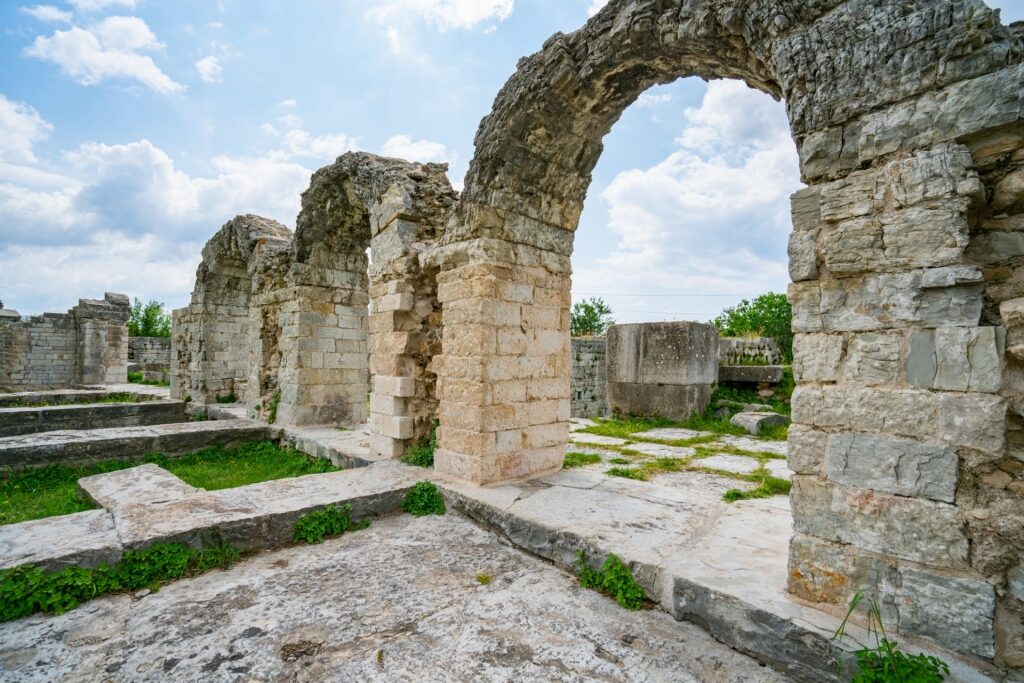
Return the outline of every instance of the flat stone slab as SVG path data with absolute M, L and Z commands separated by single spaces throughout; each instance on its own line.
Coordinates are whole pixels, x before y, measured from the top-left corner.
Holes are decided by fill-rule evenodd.
M 720 454 L 695 460 L 692 464 L 696 467 L 701 467 L 729 472 L 737 474 L 750 474 L 759 468 L 760 464 L 756 458 L 726 454 Z
M 288 548 L 247 558 L 231 569 L 174 582 L 142 598 L 122 594 L 92 601 L 59 617 L 36 616 L 0 625 L 0 678 L 30 683 L 60 680 L 109 681 L 413 681 L 643 681 L 783 683 L 786 678 L 719 643 L 693 624 L 675 622 L 670 615 L 654 610 L 626 611 L 601 594 L 579 588 L 576 578 L 506 544 L 456 514 L 439 517 L 396 516 L 375 522 L 369 529 L 311 546 Z M 493 577 L 486 587 L 476 581 L 478 573 Z
M 214 529 L 218 529 L 226 540 L 239 548 L 251 549 L 274 547 L 291 541 L 292 525 L 303 514 L 326 505 L 349 503 L 355 518 L 371 515 L 380 516 L 397 510 L 409 489 L 423 476 L 418 469 L 390 463 L 377 466 L 270 481 L 236 488 L 205 492 L 162 502 L 119 506 L 112 511 L 119 536 L 126 549 L 137 549 L 158 542 L 180 542 L 200 547 Z
M 573 443 L 587 444 L 601 446 L 623 446 L 629 443 L 627 440 L 619 438 L 587 433 L 574 433 L 570 438 Z
M 645 438 L 670 441 L 671 440 L 683 440 L 701 437 L 716 436 L 711 432 L 693 430 L 682 428 L 659 428 L 638 433 L 637 436 L 641 436 Z
M 637 442 L 628 445 L 627 448 L 644 454 L 649 456 L 663 458 L 684 458 L 691 457 L 697 453 L 693 448 L 672 446 L 643 442 Z
M 766 452 L 784 456 L 788 455 L 788 443 L 785 441 L 772 441 L 743 436 L 723 435 L 718 439 L 718 443 L 739 449 L 754 452 Z M 709 444 L 712 448 L 714 444 Z
M 332 426 L 306 427 L 283 427 L 282 431 L 286 440 L 294 444 L 295 448 L 312 456 L 329 459 L 336 466 L 349 468 L 366 466 L 373 463 L 389 459 L 375 456 L 370 451 L 369 424 L 361 424 L 348 429 L 342 429 Z
M 140 402 L 102 403 L 12 408 L 0 408 L 0 437 L 23 435 L 48 431 L 127 427 L 182 422 L 186 420 L 185 403 L 180 401 L 147 400 Z
M 788 467 L 786 459 L 771 459 L 766 461 L 765 467 L 772 476 L 784 479 L 792 479 L 793 473 Z
M 225 420 L 156 425 L 150 426 L 74 431 L 55 431 L 29 435 L 0 438 L 0 467 L 31 467 L 57 463 L 75 464 L 100 461 L 138 458 L 148 453 L 159 452 L 171 456 L 191 453 L 212 446 L 231 447 L 271 438 L 271 432 L 266 424 L 247 420 Z
M 24 564 L 37 565 L 49 571 L 55 571 L 71 565 L 94 567 L 103 563 L 112 564 L 121 557 L 121 545 L 111 514 L 105 510 L 91 510 L 73 514 L 0 526 L 0 570 Z
M 51 406 L 64 405 L 87 404 L 108 398 L 114 394 L 131 393 L 135 400 L 141 401 L 159 398 L 148 391 L 139 390 L 139 385 L 129 385 L 131 387 L 122 391 L 102 388 L 86 389 L 73 389 L 0 393 L 0 408 L 31 406 L 42 402 Z
M 188 484 L 166 470 L 154 464 L 146 464 L 118 471 L 99 474 L 79 479 L 78 486 L 81 493 L 100 506 L 110 509 L 137 504 L 155 503 L 180 499 L 197 493 L 201 490 Z
M 783 380 L 785 367 L 776 365 L 767 365 L 763 366 L 720 366 L 718 373 L 718 382 L 724 382 L 766 384 L 777 384 Z
M 597 423 L 593 420 L 586 418 L 574 418 L 570 420 L 570 432 L 578 431 L 590 427 L 595 426 Z

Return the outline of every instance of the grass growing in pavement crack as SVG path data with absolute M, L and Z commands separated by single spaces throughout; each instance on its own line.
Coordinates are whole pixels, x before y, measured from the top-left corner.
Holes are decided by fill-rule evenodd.
M 601 461 L 601 456 L 593 453 L 575 452 L 566 453 L 563 464 L 564 469 L 574 468 L 596 463 Z
M 312 457 L 291 448 L 282 448 L 269 440 L 229 449 L 217 447 L 205 449 L 193 454 L 172 458 L 158 454 L 151 454 L 135 461 L 107 461 L 81 466 L 57 464 L 32 469 L 0 471 L 0 525 L 78 512 L 96 508 L 93 504 L 80 496 L 77 485 L 78 479 L 96 474 L 124 469 L 145 463 L 155 463 L 195 487 L 208 490 L 231 488 L 259 482 L 338 470 L 328 460 Z
M 757 482 L 759 484 L 756 488 L 746 491 L 734 488 L 726 491 L 722 498 L 727 502 L 734 502 L 740 500 L 767 498 L 777 495 L 788 495 L 791 488 L 791 481 L 765 473 L 755 473 L 745 476 L 747 481 Z
M 577 567 L 579 582 L 582 587 L 603 593 L 615 599 L 620 606 L 632 610 L 640 609 L 647 599 L 644 589 L 636 582 L 630 569 L 615 554 L 610 554 L 599 569 L 594 569 L 588 564 L 585 552 L 581 550 L 577 554 Z

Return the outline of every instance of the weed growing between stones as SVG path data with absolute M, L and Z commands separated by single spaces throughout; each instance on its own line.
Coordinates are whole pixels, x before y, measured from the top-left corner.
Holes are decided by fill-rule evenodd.
M 625 458 L 618 457 L 609 459 L 610 463 L 618 465 L 628 465 L 631 461 Z
M 643 605 L 647 598 L 644 589 L 636 582 L 630 569 L 615 554 L 610 554 L 603 564 L 600 569 L 592 569 L 588 563 L 585 552 L 581 550 L 577 553 L 577 566 L 579 582 L 582 587 L 603 593 L 616 600 L 619 605 L 627 609 L 633 610 L 640 609 Z
M 733 488 L 726 491 L 722 498 L 727 502 L 734 502 L 740 500 L 763 498 L 767 498 L 777 495 L 788 495 L 792 486 L 789 480 L 776 477 L 766 473 L 754 473 L 743 477 L 749 481 L 759 482 L 759 486 L 748 491 Z
M 434 461 L 434 455 L 436 448 L 436 434 L 437 422 L 435 421 L 428 439 L 423 440 L 419 443 L 409 448 L 405 455 L 400 458 L 401 462 L 415 466 L 427 468 L 433 467 Z
M 150 386 L 169 387 L 170 383 L 165 381 L 153 380 L 147 380 L 143 379 L 144 376 L 142 372 L 130 372 L 126 374 L 128 383 L 140 384 Z
M 902 651 L 897 643 L 888 639 L 877 600 L 871 596 L 868 600 L 867 613 L 867 631 L 875 640 L 873 647 L 862 643 L 845 632 L 850 618 L 864 598 L 864 591 L 860 590 L 853 596 L 847 614 L 831 640 L 838 641 L 845 637 L 850 638 L 860 649 L 855 651 L 858 668 L 850 683 L 940 683 L 948 678 L 950 671 L 948 664 L 936 657 L 923 654 L 910 655 Z M 840 661 L 839 672 L 841 678 L 844 673 Z
M 281 397 L 280 390 L 275 390 L 270 398 L 268 406 L 268 413 L 267 420 L 269 424 L 274 424 L 276 421 L 278 408 Z
M 485 586 L 490 584 L 493 578 L 489 574 L 481 573 L 475 577 L 476 581 L 481 585 Z
M 613 467 L 605 472 L 609 475 L 643 481 L 647 480 L 652 476 L 663 473 L 680 471 L 684 469 L 688 461 L 682 458 L 663 457 L 650 460 L 646 460 L 633 467 Z M 620 461 L 623 459 L 615 459 L 610 462 Z
M 428 481 L 422 481 L 415 484 L 406 496 L 403 505 L 403 509 L 414 516 L 439 515 L 444 515 L 446 511 L 443 496 L 434 484 Z
M 365 519 L 354 523 L 351 518 L 351 505 L 329 505 L 301 516 L 293 525 L 293 538 L 295 542 L 303 541 L 309 544 L 318 544 L 328 537 L 337 536 L 350 531 L 360 530 L 369 526 L 369 520 Z
M 593 453 L 575 452 L 566 453 L 563 463 L 563 468 L 566 469 L 581 467 L 587 465 L 596 463 L 601 461 L 601 456 Z M 629 462 L 624 460 L 622 462 Z
M 224 404 L 230 404 L 237 403 L 238 399 L 236 395 L 232 392 L 231 393 L 216 396 L 217 403 Z
M 37 567 L 24 565 L 0 571 L 0 621 L 8 621 L 40 612 L 60 614 L 76 607 L 83 602 L 107 594 L 144 588 L 156 589 L 170 581 L 203 573 L 215 568 L 225 569 L 233 565 L 241 555 L 218 535 L 215 543 L 201 550 L 196 550 L 180 543 L 159 543 L 141 550 L 127 551 L 113 567 L 104 564 L 92 569 L 74 566 L 48 573 Z
M 613 467 L 605 471 L 607 475 L 642 481 L 647 481 L 647 474 L 639 468 L 625 467 Z

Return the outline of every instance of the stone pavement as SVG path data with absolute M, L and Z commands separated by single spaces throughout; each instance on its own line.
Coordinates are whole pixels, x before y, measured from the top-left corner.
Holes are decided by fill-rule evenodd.
M 497 537 L 451 513 L 443 517 L 396 516 L 375 522 L 370 528 L 315 546 L 294 547 L 251 557 L 235 567 L 166 585 L 159 592 L 101 598 L 59 617 L 34 617 L 0 625 L 0 679 L 23 681 L 414 681 L 661 681 L 677 683 L 780 683 L 788 679 L 719 643 L 693 624 L 679 623 L 658 610 L 628 612 L 604 596 L 579 588 L 575 578 L 501 542 Z M 484 573 L 492 580 L 483 586 L 475 578 Z

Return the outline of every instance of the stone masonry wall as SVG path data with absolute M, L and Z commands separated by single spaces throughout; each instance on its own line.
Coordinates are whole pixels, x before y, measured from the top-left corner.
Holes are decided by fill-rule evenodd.
M 587 418 L 607 415 L 609 411 L 607 396 L 606 337 L 574 337 L 571 341 L 572 372 L 571 379 L 571 416 L 575 418 Z
M 777 365 L 782 363 L 783 359 L 776 340 L 769 338 L 739 338 L 721 337 L 719 341 L 719 365 L 748 365 L 752 364 L 771 365 Z
M 49 313 L 0 325 L 0 388 L 11 390 L 36 390 L 65 388 L 80 384 L 99 383 L 122 383 L 127 381 L 128 334 L 126 323 L 131 311 L 126 295 L 106 293 L 104 300 L 83 300 L 66 314 Z
M 133 337 L 128 339 L 128 359 L 130 363 L 144 365 L 158 365 L 169 366 L 171 355 L 171 337 Z

